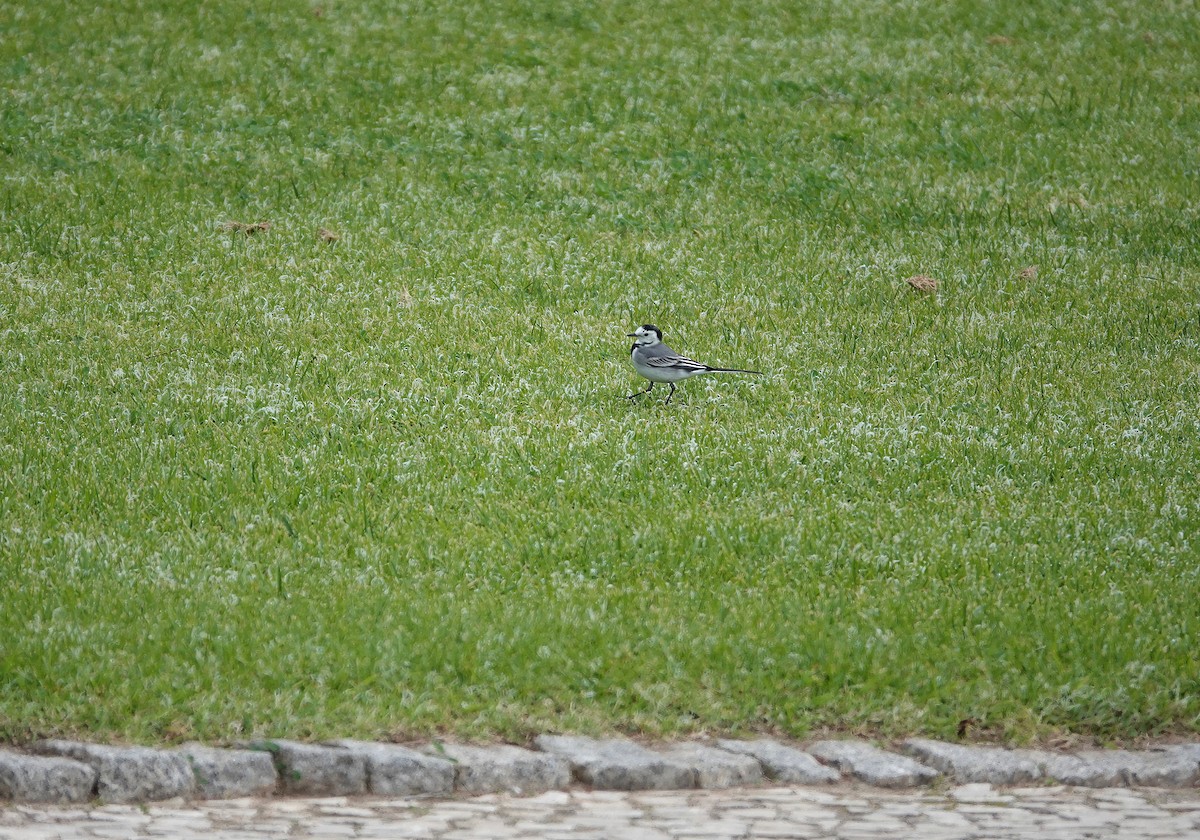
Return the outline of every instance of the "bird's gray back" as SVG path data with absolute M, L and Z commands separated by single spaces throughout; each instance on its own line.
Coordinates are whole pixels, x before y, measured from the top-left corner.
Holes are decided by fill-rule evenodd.
M 654 359 L 673 358 L 679 355 L 664 343 L 659 342 L 653 345 L 645 346 L 639 346 L 636 348 L 639 355 L 644 359 L 648 361 Z

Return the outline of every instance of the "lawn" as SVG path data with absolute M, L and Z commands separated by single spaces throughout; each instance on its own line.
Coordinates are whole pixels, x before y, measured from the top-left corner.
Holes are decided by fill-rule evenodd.
M 1200 730 L 1200 12 L 1191 4 L 1115 2 L 521 2 L 9 2 L 0 3 L 0 743 L 53 735 L 150 743 L 251 737 L 524 738 L 535 732 L 920 734 L 1027 742 L 1067 736 L 1110 742 Z M 701 377 L 639 399 L 626 332 L 655 322 L 673 347 L 710 364 L 763 370 L 765 377 Z M 904 280 L 920 273 L 938 280 L 936 293 L 915 292 Z

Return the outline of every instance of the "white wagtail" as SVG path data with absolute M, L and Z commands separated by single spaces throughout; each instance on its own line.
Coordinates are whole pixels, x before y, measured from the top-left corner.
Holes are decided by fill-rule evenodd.
M 631 349 L 631 360 L 638 373 L 651 382 L 645 390 L 628 396 L 631 401 L 645 393 L 649 393 L 656 383 L 662 382 L 670 384 L 670 392 L 664 404 L 668 405 L 676 389 L 675 382 L 694 376 L 709 373 L 724 373 L 729 372 L 762 375 L 760 371 L 712 367 L 695 361 L 676 352 L 662 342 L 662 332 L 654 325 L 647 324 L 626 335 L 635 339 Z

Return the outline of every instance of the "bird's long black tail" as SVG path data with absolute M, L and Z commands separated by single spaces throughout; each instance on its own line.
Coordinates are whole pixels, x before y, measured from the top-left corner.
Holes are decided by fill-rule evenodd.
M 722 368 L 707 366 L 704 372 L 730 372 L 751 374 L 758 375 L 765 375 L 763 372 L 754 370 Z

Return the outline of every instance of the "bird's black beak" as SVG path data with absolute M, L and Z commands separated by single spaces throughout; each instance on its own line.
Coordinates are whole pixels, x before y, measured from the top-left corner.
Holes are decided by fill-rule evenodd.
M 636 333 L 629 333 L 631 334 L 627 334 L 627 337 L 638 337 Z

